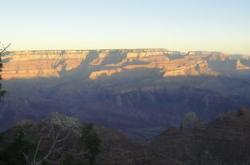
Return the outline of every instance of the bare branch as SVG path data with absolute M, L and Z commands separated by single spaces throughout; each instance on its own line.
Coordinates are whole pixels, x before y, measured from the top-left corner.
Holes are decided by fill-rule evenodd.
M 11 45 L 11 43 L 10 43 L 6 46 L 2 45 L 3 49 L 1 49 L 0 54 L 1 56 Z
M 35 164 L 37 155 L 39 150 L 40 145 L 42 141 L 42 137 L 41 137 L 38 142 L 37 146 L 36 147 L 35 153 L 33 159 L 34 164 Z

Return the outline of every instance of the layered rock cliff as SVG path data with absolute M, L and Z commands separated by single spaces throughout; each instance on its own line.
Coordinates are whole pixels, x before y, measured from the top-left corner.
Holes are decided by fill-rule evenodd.
M 3 79 L 29 78 L 46 77 L 59 77 L 62 70 L 68 71 L 77 68 L 86 57 L 88 52 L 89 51 L 16 51 L 14 52 L 10 52 L 2 59 L 5 61 L 2 75 Z
M 16 122 L 22 119 L 31 119 L 38 120 L 52 112 L 61 112 L 79 118 L 80 120 L 89 121 L 100 124 L 120 130 L 132 136 L 141 137 L 150 137 L 160 132 L 164 128 L 170 125 L 178 125 L 186 112 L 194 111 L 205 120 L 211 120 L 219 113 L 234 109 L 240 106 L 250 106 L 250 84 L 249 74 L 250 60 L 247 56 L 231 56 L 216 52 L 193 52 L 185 53 L 169 51 L 162 49 L 139 49 L 135 50 L 96 50 L 74 51 L 70 50 L 52 51 L 18 51 L 10 52 L 3 58 L 4 68 L 2 75 L 4 79 L 3 84 L 8 93 L 5 97 L 5 103 L 0 109 L 0 130 L 4 130 Z
M 240 58 L 234 59 L 228 55 L 216 52 L 189 52 L 186 54 L 168 51 L 164 49 L 141 49 L 137 50 L 102 50 L 70 51 L 63 50 L 59 51 L 16 51 L 10 52 L 2 59 L 5 61 L 2 75 L 3 79 L 29 78 L 48 77 L 60 77 L 62 72 L 67 71 L 71 71 L 78 68 L 83 65 L 89 69 L 88 78 L 95 81 L 101 77 L 108 77 L 127 71 L 133 72 L 134 70 L 143 69 L 156 69 L 162 73 L 162 77 L 190 76 L 205 75 L 216 75 L 220 74 L 220 68 L 225 68 L 222 73 L 230 73 L 234 71 L 243 71 L 250 70 L 250 60 L 239 57 Z M 244 59 L 244 64 L 240 61 Z M 83 73 L 86 70 L 82 70 Z

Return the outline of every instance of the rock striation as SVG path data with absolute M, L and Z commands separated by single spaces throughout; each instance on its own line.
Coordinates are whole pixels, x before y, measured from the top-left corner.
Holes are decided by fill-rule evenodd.
M 83 121 L 88 121 L 116 129 L 134 137 L 151 137 L 167 126 L 177 126 L 186 112 L 193 111 L 204 120 L 208 121 L 212 119 L 219 113 L 242 106 L 250 107 L 249 84 L 250 84 L 249 75 L 250 58 L 238 55 L 227 55 L 216 52 L 193 52 L 185 53 L 170 51 L 163 49 L 122 49 L 120 50 L 77 50 L 33 51 L 12 51 L 4 56 L 3 84 L 8 93 L 4 98 L 6 103 L 0 109 L 0 131 L 4 130 L 22 119 L 38 120 L 52 112 L 59 112 L 76 117 Z
M 59 77 L 62 70 L 69 71 L 78 67 L 85 58 L 86 58 L 88 51 L 67 51 L 61 50 L 63 51 L 21 51 L 9 52 L 8 55 L 3 58 L 4 62 L 4 66 L 2 75 L 3 79 L 13 79 L 22 78 L 22 79 L 42 77 Z
M 228 69 L 224 69 L 222 73 L 229 73 L 237 71 L 245 71 L 250 69 L 250 60 L 240 56 L 237 58 L 217 52 L 208 52 L 194 51 L 185 53 L 169 51 L 164 49 L 137 49 L 127 50 L 60 50 L 50 51 L 52 50 L 44 51 L 11 51 L 3 58 L 4 62 L 4 68 L 2 74 L 3 79 L 23 79 L 47 77 L 61 77 L 61 73 L 65 71 L 71 71 L 80 68 L 80 64 L 84 66 L 83 68 L 88 68 L 88 78 L 92 80 L 96 80 L 102 77 L 109 77 L 127 71 L 132 72 L 139 69 L 144 70 L 157 69 L 161 73 L 163 78 L 167 77 L 186 76 L 213 75 L 221 74 L 219 67 L 227 66 Z M 244 64 L 240 62 L 244 60 Z M 85 70 L 81 70 L 81 72 L 85 72 Z

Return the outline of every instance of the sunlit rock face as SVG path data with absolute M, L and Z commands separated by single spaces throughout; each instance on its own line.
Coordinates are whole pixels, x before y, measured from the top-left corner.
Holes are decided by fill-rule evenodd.
M 78 51 L 68 51 L 64 50 L 52 51 L 20 51 L 10 52 L 3 58 L 4 62 L 4 67 L 2 75 L 3 79 L 29 78 L 54 77 L 60 77 L 62 71 L 71 71 L 79 68 L 80 65 L 84 65 L 90 69 L 90 72 L 88 78 L 92 80 L 97 80 L 102 77 L 108 77 L 119 74 L 125 71 L 131 71 L 139 69 L 158 69 L 162 76 L 163 77 L 190 76 L 209 75 L 211 76 L 240 71 L 250 71 L 250 61 L 248 57 L 244 56 L 233 56 L 227 55 L 217 52 L 206 52 L 196 51 L 185 53 L 168 51 L 164 49 L 136 49 L 134 50 L 110 50 Z M 85 62 L 86 58 L 91 59 Z
M 236 70 L 250 70 L 250 67 L 245 64 L 242 63 L 240 59 L 239 58 L 236 62 Z
M 164 77 L 168 77 L 183 76 L 196 76 L 204 74 L 205 75 L 216 75 L 216 73 L 212 71 L 211 70 L 208 66 L 207 62 L 205 61 L 190 61 L 190 62 L 184 65 L 179 66 L 174 66 L 174 67 L 170 69 L 166 68 L 166 70 L 164 74 Z M 176 64 L 178 65 L 178 63 Z
M 104 76 L 110 76 L 114 74 L 116 74 L 122 71 L 119 67 L 118 69 L 108 70 L 104 70 L 96 71 L 92 72 L 89 76 L 89 78 L 93 80 L 97 80 L 99 77 Z
M 109 77 L 117 75 L 127 71 L 132 72 L 139 69 L 144 70 L 156 69 L 161 73 L 162 78 L 182 76 L 192 76 L 207 75 L 211 76 L 223 74 L 228 74 L 240 71 L 250 71 L 250 61 L 248 57 L 238 56 L 232 56 L 217 52 L 208 52 L 194 51 L 186 53 L 174 52 L 163 49 L 137 49 L 127 50 L 92 50 L 80 51 L 82 50 L 74 51 L 70 50 L 68 51 L 64 50 L 52 51 L 17 51 L 9 52 L 4 58 L 4 67 L 2 75 L 3 79 L 15 79 L 19 78 L 23 79 L 47 77 L 61 77 L 61 73 L 80 68 L 80 65 L 85 66 L 83 68 L 88 68 L 88 79 L 93 80 L 97 80 L 103 77 Z M 85 73 L 84 69 L 80 71 Z
M 81 63 L 86 57 L 89 51 L 16 51 L 14 52 L 10 52 L 2 59 L 5 61 L 2 75 L 3 79 L 29 78 L 46 77 L 59 77 L 62 70 L 69 71 L 78 67 Z
M 139 69 L 145 70 L 156 69 L 162 74 L 162 78 L 170 77 L 185 76 L 195 76 L 206 75 L 213 76 L 217 75 L 230 74 L 234 73 L 238 71 L 249 71 L 250 59 L 242 56 L 236 57 L 228 55 L 218 52 L 210 52 L 194 51 L 186 53 L 168 51 L 164 49 L 141 49 L 139 50 L 105 50 L 99 51 L 97 57 L 91 61 L 90 65 L 96 67 L 89 75 L 89 79 L 96 80 L 102 77 L 110 77 L 128 71 L 132 72 Z

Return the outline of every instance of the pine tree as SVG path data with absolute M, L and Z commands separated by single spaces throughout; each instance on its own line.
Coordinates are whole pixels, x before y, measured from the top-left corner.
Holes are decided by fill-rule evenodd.
M 88 124 L 84 126 L 81 131 L 81 141 L 82 141 L 84 146 L 87 151 L 87 153 L 85 155 L 88 160 L 90 165 L 94 165 L 96 161 L 96 159 L 98 155 L 101 151 L 101 140 L 95 130 L 93 126 L 93 124 Z

